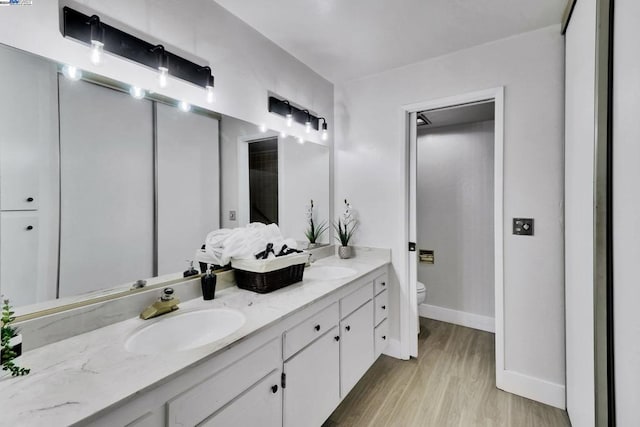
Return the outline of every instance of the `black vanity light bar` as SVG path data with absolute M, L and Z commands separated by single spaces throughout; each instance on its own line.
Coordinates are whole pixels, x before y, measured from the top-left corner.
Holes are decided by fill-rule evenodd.
M 286 100 L 282 100 L 270 95 L 268 107 L 269 112 L 275 113 L 284 117 L 285 117 L 290 113 L 293 121 L 304 125 L 309 121 L 311 123 L 311 127 L 316 130 L 320 130 L 320 120 L 325 120 L 309 113 L 308 110 L 298 108 L 292 105 Z
M 189 82 L 204 88 L 213 87 L 213 78 L 210 67 L 199 65 L 172 53 L 166 50 L 160 45 L 155 45 L 104 23 L 100 21 L 97 15 L 89 16 L 66 6 L 63 9 L 63 36 L 91 46 L 93 40 L 96 36 L 96 24 L 99 28 L 103 51 L 128 59 L 157 70 L 161 66 L 167 67 L 169 75 Z

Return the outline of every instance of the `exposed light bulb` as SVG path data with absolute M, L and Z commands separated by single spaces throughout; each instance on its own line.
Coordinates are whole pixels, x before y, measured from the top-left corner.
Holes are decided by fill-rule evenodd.
M 312 125 L 310 121 L 306 121 L 305 124 L 305 131 L 307 134 L 311 133 L 312 127 Z
M 144 98 L 146 94 L 145 90 L 136 86 L 132 86 L 129 90 L 129 92 L 132 97 L 136 99 L 140 99 Z
M 162 66 L 158 68 L 159 75 L 158 73 L 158 83 L 161 88 L 163 88 L 167 87 L 168 81 L 168 68 Z
M 323 118 L 320 119 L 323 120 L 321 136 L 321 138 L 323 141 L 327 141 L 328 139 L 328 126 L 326 120 Z
M 304 138 L 300 137 L 299 136 L 297 140 L 299 144 L 304 144 L 305 142 Z
M 286 116 L 286 123 L 287 127 L 292 127 L 293 121 L 293 115 L 290 113 L 289 112 Z
M 214 88 L 213 86 L 207 86 L 206 89 L 206 97 L 207 103 L 213 103 L 215 99 L 215 95 Z
M 82 71 L 77 68 L 77 67 L 70 65 L 65 65 L 62 69 L 63 75 L 70 80 L 75 81 L 80 80 L 82 76 Z
M 185 101 L 180 101 L 178 106 L 181 111 L 185 112 L 189 112 L 191 109 L 191 105 Z
M 92 47 L 91 48 L 91 53 L 90 58 L 91 62 L 95 65 L 98 65 L 102 63 L 103 57 L 104 47 L 104 43 L 101 42 L 96 40 L 92 40 L 91 43 Z
M 267 128 L 265 124 L 261 124 L 259 127 L 261 133 L 265 133 L 267 132 Z

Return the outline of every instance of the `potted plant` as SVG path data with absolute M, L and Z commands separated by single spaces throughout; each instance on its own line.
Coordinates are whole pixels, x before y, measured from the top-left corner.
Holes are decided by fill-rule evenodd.
M 310 200 L 310 204 L 307 210 L 308 227 L 305 232 L 305 235 L 309 242 L 308 249 L 312 249 L 318 246 L 318 241 L 321 236 L 328 228 L 327 222 L 325 221 L 321 222 L 317 225 L 314 221 L 314 204 L 313 200 Z
M 353 248 L 348 245 L 358 225 L 358 221 L 355 217 L 351 206 L 346 199 L 344 200 L 345 206 L 344 210 L 334 227 L 337 233 L 336 238 L 340 243 L 338 250 L 338 254 L 341 259 L 347 259 L 353 257 Z
M 17 366 L 14 360 L 22 354 L 22 343 L 21 336 L 16 328 L 11 325 L 15 319 L 13 311 L 8 299 L 3 299 L 2 313 L 0 317 L 0 333 L 1 337 L 0 344 L 0 362 L 2 369 L 13 376 L 21 376 L 29 374 L 30 369 Z

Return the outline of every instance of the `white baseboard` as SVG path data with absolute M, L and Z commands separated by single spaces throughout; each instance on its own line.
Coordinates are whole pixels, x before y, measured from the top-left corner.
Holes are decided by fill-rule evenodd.
M 426 304 L 422 304 L 418 307 L 419 315 L 422 317 L 437 320 L 488 332 L 495 333 L 495 319 L 492 317 L 484 316 L 466 312 Z
M 564 385 L 558 384 L 521 374 L 513 371 L 506 370 L 498 373 L 497 378 L 497 387 L 502 390 L 511 393 L 549 405 L 564 410 L 566 409 L 566 394 Z

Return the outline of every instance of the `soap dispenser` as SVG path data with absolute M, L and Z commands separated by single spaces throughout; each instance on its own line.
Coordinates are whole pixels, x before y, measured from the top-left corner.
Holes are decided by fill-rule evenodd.
M 211 264 L 208 269 L 206 274 L 201 277 L 201 284 L 203 296 L 203 300 L 210 300 L 214 299 L 217 280 L 216 276 L 213 271 Z
M 194 267 L 193 265 L 193 261 L 186 261 L 190 263 L 189 265 L 189 269 L 185 271 L 184 270 L 183 277 L 185 278 L 193 276 L 200 274 Z

